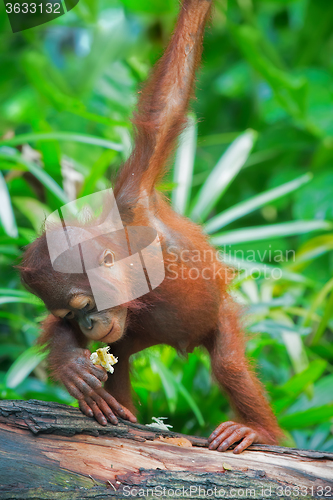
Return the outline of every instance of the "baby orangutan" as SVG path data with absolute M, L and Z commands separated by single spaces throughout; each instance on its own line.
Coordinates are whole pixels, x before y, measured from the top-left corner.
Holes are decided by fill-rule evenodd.
M 174 212 L 155 187 L 162 176 L 179 134 L 186 123 L 186 115 L 193 90 L 196 69 L 200 60 L 204 28 L 210 14 L 211 2 L 207 0 L 183 0 L 176 28 L 163 56 L 157 64 L 140 96 L 138 108 L 133 120 L 135 128 L 135 145 L 132 153 L 119 172 L 114 188 L 114 195 L 121 219 L 127 231 L 139 226 L 153 228 L 157 232 L 164 259 L 165 277 L 161 284 L 139 298 L 101 310 L 97 305 L 86 272 L 61 272 L 52 266 L 45 233 L 27 248 L 21 268 L 22 279 L 26 286 L 43 300 L 50 313 L 44 324 L 40 342 L 50 349 L 49 360 L 52 375 L 64 384 L 70 394 L 77 399 L 83 413 L 96 419 L 102 425 L 117 423 L 117 416 L 136 423 L 135 410 L 131 397 L 129 361 L 131 355 L 151 346 L 159 344 L 168 344 L 181 352 L 191 352 L 197 346 L 204 346 L 210 354 L 213 375 L 227 394 L 239 418 L 239 422 L 228 421 L 219 425 L 209 438 L 209 449 L 223 451 L 237 443 L 234 453 L 240 453 L 253 443 L 275 444 L 281 433 L 274 416 L 265 398 L 263 388 L 246 361 L 243 334 L 239 325 L 237 308 L 227 291 L 230 278 L 228 269 L 214 257 L 208 263 L 205 255 L 214 255 L 201 228 Z M 83 233 L 97 236 L 88 245 L 87 254 L 91 260 L 90 267 L 101 270 L 100 289 L 108 284 L 116 294 L 124 292 L 128 284 L 122 275 L 110 274 L 114 264 L 124 257 L 118 243 L 109 238 L 95 235 L 93 226 L 85 226 L 73 223 L 66 231 L 67 237 L 80 239 Z M 92 363 L 87 345 L 92 340 L 112 344 L 111 351 L 118 360 L 114 375 L 109 376 L 103 368 Z M 64 227 L 49 227 L 55 242 L 60 239 Z M 199 255 L 195 263 L 181 258 L 183 250 Z M 183 270 L 191 270 L 195 265 L 197 279 L 185 279 Z

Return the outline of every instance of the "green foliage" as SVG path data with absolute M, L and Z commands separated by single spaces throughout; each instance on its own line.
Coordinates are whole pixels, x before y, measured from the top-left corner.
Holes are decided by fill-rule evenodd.
M 217 1 L 211 27 L 207 32 L 197 94 L 187 128 L 181 138 L 173 167 L 161 188 L 170 196 L 175 209 L 201 224 L 228 264 L 237 268 L 231 291 L 247 310 L 248 352 L 264 384 L 290 445 L 333 451 L 332 423 L 333 413 L 333 334 L 333 225 L 333 131 L 332 122 L 333 70 L 331 61 L 333 6 L 325 0 L 230 0 Z M 12 35 L 4 10 L 0 12 L 0 56 L 3 70 L 0 77 L 0 398 L 36 398 L 76 404 L 66 391 L 49 380 L 45 362 L 35 345 L 40 325 L 46 313 L 40 301 L 22 289 L 14 264 L 18 264 L 22 249 L 40 233 L 45 217 L 68 200 L 106 188 L 131 147 L 131 116 L 138 89 L 161 52 L 177 14 L 177 1 L 82 0 L 70 13 L 43 26 Z M 150 422 L 152 416 L 167 416 L 176 430 L 207 435 L 217 424 L 233 415 L 228 403 L 211 378 L 209 356 L 198 348 L 184 360 L 170 347 L 160 346 L 134 356 L 132 382 L 140 403 L 138 407 L 141 422 Z

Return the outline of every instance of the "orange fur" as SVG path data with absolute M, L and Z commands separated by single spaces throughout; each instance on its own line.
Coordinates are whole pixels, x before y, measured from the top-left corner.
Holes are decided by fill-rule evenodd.
M 135 144 L 133 152 L 120 171 L 114 189 L 123 224 L 152 226 L 157 229 L 161 241 L 167 277 L 160 286 L 137 301 L 127 304 L 129 311 L 125 335 L 112 345 L 112 352 L 120 358 L 116 378 L 109 377 L 105 387 L 122 404 L 132 408 L 129 377 L 129 358 L 132 354 L 152 345 L 166 343 L 183 352 L 191 352 L 195 346 L 205 346 L 211 355 L 213 372 L 219 384 L 224 388 L 241 420 L 257 432 L 259 442 L 275 443 L 280 434 L 275 418 L 263 394 L 263 388 L 246 361 L 243 334 L 240 326 L 238 309 L 227 292 L 231 278 L 228 268 L 217 258 L 200 227 L 175 213 L 160 193 L 155 191 L 155 185 L 163 174 L 177 138 L 185 123 L 185 118 L 193 88 L 195 72 L 200 60 L 204 27 L 210 12 L 210 2 L 206 0 L 184 0 L 174 34 L 163 56 L 155 68 L 142 94 L 134 120 L 135 130 Z M 26 250 L 21 269 L 23 281 L 52 308 L 62 301 L 68 287 L 73 286 L 89 290 L 85 277 L 53 272 L 48 253 L 44 234 Z M 86 345 L 74 321 L 56 320 L 50 316 L 45 325 L 41 341 L 49 346 L 51 367 L 55 376 L 60 374 L 62 357 Z M 198 277 L 192 280 L 191 273 Z

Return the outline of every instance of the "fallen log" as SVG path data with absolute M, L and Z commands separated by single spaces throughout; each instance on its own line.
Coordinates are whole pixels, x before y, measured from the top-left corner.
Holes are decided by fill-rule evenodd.
M 240 455 L 234 455 L 231 450 L 223 453 L 208 450 L 206 438 L 188 436 L 122 421 L 116 426 L 109 424 L 104 428 L 75 408 L 50 402 L 13 400 L 0 402 L 0 500 L 29 499 L 97 499 L 142 497 L 147 498 L 241 498 L 245 499 L 308 498 L 333 498 L 333 453 L 328 453 L 263 445 L 254 445 Z

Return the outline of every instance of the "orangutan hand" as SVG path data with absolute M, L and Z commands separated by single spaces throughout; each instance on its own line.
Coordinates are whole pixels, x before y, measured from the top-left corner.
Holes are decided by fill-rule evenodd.
M 226 451 L 229 447 L 235 443 L 239 443 L 233 451 L 233 453 L 238 454 L 245 450 L 247 448 L 253 443 L 261 443 L 265 442 L 264 436 L 258 431 L 241 423 L 237 423 L 232 421 L 221 423 L 212 434 L 208 437 L 209 449 L 220 451 Z

